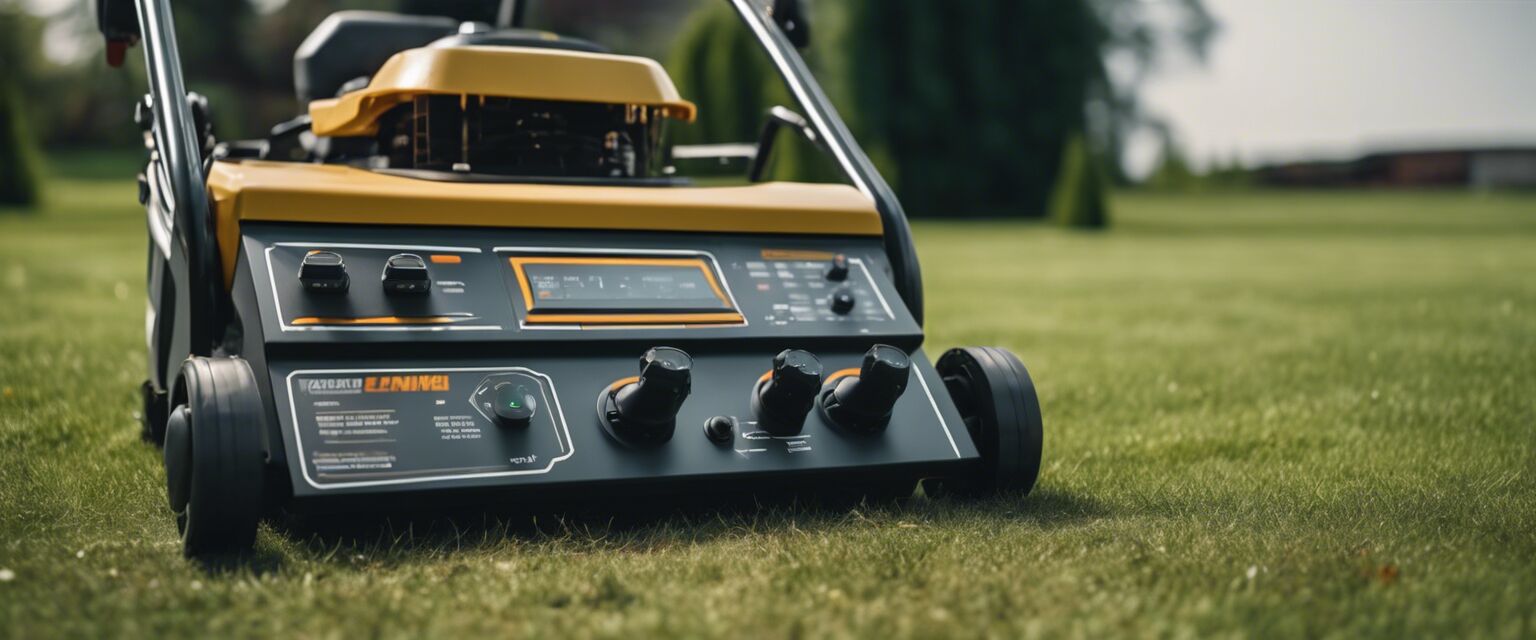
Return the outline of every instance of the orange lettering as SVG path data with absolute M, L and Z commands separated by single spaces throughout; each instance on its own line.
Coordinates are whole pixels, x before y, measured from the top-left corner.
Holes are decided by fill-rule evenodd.
M 368 393 L 414 392 L 445 392 L 450 391 L 450 376 L 441 374 L 424 374 L 407 376 L 369 376 L 364 378 L 364 391 Z

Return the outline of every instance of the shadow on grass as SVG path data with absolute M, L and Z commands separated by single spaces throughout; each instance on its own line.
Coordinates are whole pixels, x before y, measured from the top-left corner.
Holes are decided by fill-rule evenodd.
M 212 576 L 231 574 L 249 573 L 258 576 L 276 573 L 284 566 L 284 556 L 276 550 L 259 547 L 243 554 L 215 556 L 193 560 L 204 572 Z
M 929 527 L 962 529 L 994 527 L 1002 521 L 1049 532 L 1094 521 L 1109 516 L 1102 504 L 1090 498 L 1043 487 L 1027 497 L 1004 495 L 981 498 L 911 496 L 897 499 L 888 491 L 869 497 L 851 493 L 738 497 L 727 500 L 650 500 L 515 513 L 482 509 L 419 511 L 401 514 L 367 513 L 318 517 L 287 516 L 273 523 L 274 532 L 297 543 L 305 554 L 322 561 L 345 566 L 365 557 L 370 563 L 391 564 L 416 559 L 491 550 L 511 544 L 533 553 L 603 552 L 637 554 L 743 536 L 801 535 L 828 531 L 904 526 L 917 522 Z M 246 567 L 259 573 L 280 566 L 280 556 L 259 554 L 246 559 Z

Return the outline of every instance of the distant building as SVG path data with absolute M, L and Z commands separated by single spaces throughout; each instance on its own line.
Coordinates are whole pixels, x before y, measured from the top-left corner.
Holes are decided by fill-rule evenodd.
M 1455 187 L 1486 189 L 1519 188 L 1536 188 L 1536 147 L 1529 148 L 1449 149 L 1375 153 L 1347 161 L 1296 162 L 1257 168 L 1253 173 L 1255 182 L 1262 185 L 1280 187 L 1444 188 Z

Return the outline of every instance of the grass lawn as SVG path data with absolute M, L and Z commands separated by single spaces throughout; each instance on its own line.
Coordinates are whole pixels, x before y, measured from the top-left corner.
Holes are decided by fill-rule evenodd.
M 143 224 L 130 181 L 54 181 L 46 212 L 0 212 L 0 626 L 5 636 L 508 636 L 1089 636 L 1116 635 L 1463 636 L 1531 637 L 1536 624 L 1536 196 L 1445 194 L 1279 194 L 1119 197 L 1115 230 L 1094 236 L 1018 224 L 919 224 L 929 300 L 929 352 L 961 344 L 1001 344 L 1021 354 L 1040 384 L 1046 419 L 1046 462 L 1035 494 L 976 502 L 930 499 L 836 511 L 776 508 L 759 513 L 684 513 L 625 527 L 589 520 L 491 526 L 475 523 L 389 530 L 354 540 L 260 533 L 258 563 L 210 571 L 183 560 L 165 505 L 158 451 L 139 442 L 133 414 L 143 363 Z

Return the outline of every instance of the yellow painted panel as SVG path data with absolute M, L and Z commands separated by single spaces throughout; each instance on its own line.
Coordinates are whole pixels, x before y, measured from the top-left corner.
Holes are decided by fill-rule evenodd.
M 440 182 L 385 174 L 344 166 L 246 160 L 214 162 L 208 181 L 227 286 L 232 283 L 242 220 L 307 223 L 745 233 L 880 236 L 883 228 L 873 202 L 849 185 L 776 182 L 717 187 L 644 187 Z
M 418 95 L 478 95 L 539 100 L 588 102 L 659 107 L 668 116 L 690 122 L 696 117 L 696 105 L 681 98 L 669 76 L 659 64 L 647 58 L 536 48 L 470 46 L 447 48 L 420 48 L 403 51 L 391 57 L 362 89 L 335 98 L 312 101 L 309 106 L 313 133 L 323 136 L 362 136 L 376 134 L 379 116 L 391 108 Z

